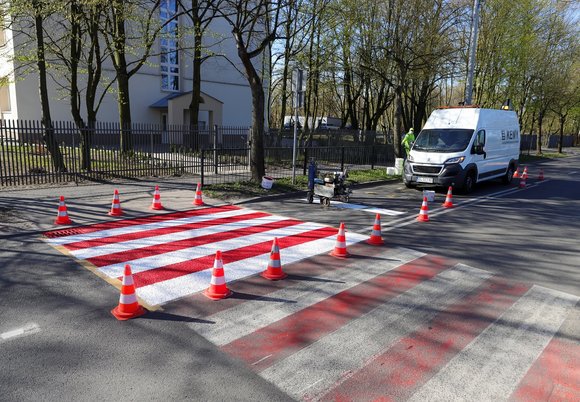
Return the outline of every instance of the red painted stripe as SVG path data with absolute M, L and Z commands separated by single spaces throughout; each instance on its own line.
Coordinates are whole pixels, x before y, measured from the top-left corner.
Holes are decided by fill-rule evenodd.
M 138 249 L 123 251 L 106 255 L 94 257 L 86 260 L 98 267 L 100 267 L 112 264 L 125 262 L 170 252 L 181 250 L 186 248 L 197 247 L 207 244 L 236 238 L 300 224 L 304 222 L 292 219 L 280 220 L 282 221 L 271 222 L 256 226 L 247 227 L 236 230 L 224 232 L 220 232 L 202 236 L 154 245 Z
M 559 338 L 553 338 L 526 374 L 511 397 L 511 401 L 580 401 L 580 345 L 576 342 Z
M 447 363 L 521 297 L 530 288 L 525 285 L 501 280 L 497 278 L 490 278 L 468 296 L 438 314 L 421 329 L 401 339 L 385 352 L 372 358 L 364 367 L 336 385 L 332 391 L 323 396 L 320 400 L 344 400 L 369 401 L 384 397 L 400 400 L 406 400 L 421 386 L 427 382 L 439 369 Z
M 270 214 L 263 212 L 256 212 L 243 215 L 227 217 L 200 222 L 184 224 L 176 226 L 155 229 L 145 230 L 114 236 L 106 237 L 90 240 L 71 243 L 64 245 L 68 250 L 76 250 L 101 246 L 109 244 L 158 236 L 190 230 L 236 222 L 244 220 L 253 219 L 270 216 Z
M 277 362 L 323 337 L 364 314 L 381 304 L 397 296 L 424 281 L 432 278 L 443 270 L 452 266 L 451 262 L 438 257 L 425 256 L 376 277 L 326 299 L 279 321 L 245 336 L 222 347 L 224 351 L 229 353 L 253 366 L 254 370 L 261 371 Z M 270 357 L 257 363 L 266 356 Z
M 138 288 L 192 273 L 211 268 L 213 265 L 215 256 L 210 255 L 179 263 L 173 264 L 154 269 L 149 270 L 133 275 Z M 257 256 L 271 251 L 272 241 L 271 240 L 222 252 L 222 260 L 227 269 L 227 264 L 237 261 Z M 294 246 L 337 234 L 337 230 L 329 227 L 318 229 L 279 238 L 279 247 L 282 249 L 289 247 Z
M 53 238 L 90 233 L 103 230 L 107 230 L 131 226 L 158 222 L 189 217 L 194 216 L 220 212 L 231 210 L 241 209 L 236 206 L 222 206 L 220 207 L 199 209 L 165 214 L 155 215 L 131 219 L 126 219 L 84 226 L 45 232 L 43 235 L 48 238 Z

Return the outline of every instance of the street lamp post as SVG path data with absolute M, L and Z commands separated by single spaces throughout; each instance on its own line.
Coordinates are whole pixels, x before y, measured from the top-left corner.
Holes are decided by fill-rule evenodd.
M 292 184 L 295 184 L 296 180 L 296 165 L 297 143 L 297 133 L 298 121 L 299 117 L 298 114 L 298 109 L 302 106 L 303 92 L 303 70 L 297 67 L 296 67 L 294 76 L 295 96 L 294 118 L 293 137 L 293 145 L 292 168 Z
M 468 67 L 467 82 L 465 98 L 465 105 L 471 105 L 472 101 L 473 83 L 475 63 L 477 44 L 478 28 L 479 12 L 480 0 L 474 0 L 474 5 L 472 21 L 471 32 L 469 55 Z

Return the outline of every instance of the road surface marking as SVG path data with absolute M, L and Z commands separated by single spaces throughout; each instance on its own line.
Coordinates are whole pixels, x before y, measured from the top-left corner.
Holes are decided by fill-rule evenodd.
M 382 215 L 391 216 L 396 216 L 400 215 L 405 214 L 405 212 L 375 207 L 361 204 L 347 203 L 331 200 L 330 205 L 342 209 L 347 209 L 358 210 L 373 213 L 378 213 Z M 303 198 L 302 202 L 303 201 L 307 202 L 307 200 Z
M 0 341 L 6 341 L 13 338 L 27 336 L 36 333 L 40 331 L 40 327 L 35 323 L 30 323 L 25 326 L 8 331 L 0 334 Z
M 401 337 L 413 332 L 436 314 L 437 309 L 444 308 L 463 297 L 492 275 L 489 273 L 459 264 L 453 269 L 445 271 L 433 278 L 414 287 L 384 304 L 380 305 L 363 316 L 350 322 L 339 329 L 263 371 L 261 375 L 296 399 L 304 399 L 315 397 L 339 380 L 345 373 L 361 367 L 373 356 L 382 351 Z M 307 395 L 301 394 L 304 385 L 311 377 L 323 379 L 312 388 Z
M 336 243 L 337 229 L 327 226 L 232 206 L 227 206 L 160 215 L 130 220 L 116 221 L 85 227 L 45 232 L 46 241 L 60 250 L 64 249 L 100 276 L 115 284 L 122 276 L 125 264 L 131 265 L 138 297 L 149 305 L 154 306 L 203 290 L 209 286 L 216 251 L 222 251 L 226 280 L 231 281 L 259 273 L 267 267 L 273 239 L 278 238 L 283 264 L 288 264 L 332 250 Z M 369 237 L 352 232 L 347 235 L 346 245 L 351 245 L 365 240 Z
M 319 279 L 315 292 L 304 292 L 306 284 L 300 283 L 288 287 L 267 296 L 280 300 L 291 300 L 291 303 L 265 303 L 260 299 L 248 301 L 236 309 L 229 310 L 213 315 L 212 319 L 217 324 L 208 325 L 193 323 L 187 324 L 200 334 L 217 345 L 225 345 L 259 329 L 282 319 L 352 287 L 357 284 L 371 279 L 382 273 L 387 272 L 424 255 L 425 254 L 402 248 L 387 250 L 375 258 L 385 259 L 382 264 L 370 264 L 365 260 L 358 260 L 344 269 L 329 272 L 317 278 Z
M 471 343 L 466 347 L 411 398 L 411 401 L 437 400 L 448 401 L 453 399 L 470 400 L 500 400 L 508 397 L 550 341 L 579 299 L 578 297 L 545 288 L 534 286 L 499 318 L 494 324 L 488 327 Z

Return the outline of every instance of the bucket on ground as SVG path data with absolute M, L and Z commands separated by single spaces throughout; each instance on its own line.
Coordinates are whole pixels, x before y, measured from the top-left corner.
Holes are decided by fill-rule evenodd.
M 423 197 L 425 197 L 426 198 L 428 202 L 434 202 L 435 198 L 435 191 L 429 190 L 423 190 Z
M 395 158 L 395 174 L 399 175 L 403 173 L 403 169 L 404 159 L 402 158 Z
M 272 177 L 264 176 L 263 176 L 261 185 L 262 187 L 263 188 L 268 190 L 272 188 L 274 180 Z

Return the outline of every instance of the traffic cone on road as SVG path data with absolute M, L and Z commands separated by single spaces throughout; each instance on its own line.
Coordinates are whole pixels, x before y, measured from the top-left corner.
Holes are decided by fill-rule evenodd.
M 111 209 L 108 215 L 115 216 L 119 216 L 123 215 L 123 212 L 120 205 L 119 194 L 117 189 L 114 190 L 114 195 Z
M 69 217 L 67 212 L 67 208 L 64 200 L 64 196 L 60 196 L 58 211 L 57 217 L 54 223 L 60 225 L 68 225 L 73 223 L 71 219 Z
M 525 166 L 523 171 L 522 176 L 523 176 L 525 175 L 527 179 L 528 171 L 527 166 Z
M 201 184 L 199 183 L 198 182 L 196 189 L 196 193 L 194 203 L 194 205 L 199 206 L 203 206 L 204 204 L 202 198 Z
M 519 188 L 525 188 L 526 186 L 527 173 L 524 170 L 524 172 L 521 176 L 519 183 Z
M 453 208 L 454 206 L 452 200 L 452 186 L 449 186 L 445 201 L 442 205 L 443 207 L 448 208 Z
M 153 201 L 151 206 L 150 209 L 155 210 L 164 210 L 164 208 L 161 203 L 160 198 L 159 186 L 156 186 L 155 188 Z
M 544 173 L 542 168 L 540 168 L 538 179 L 539 180 L 541 181 L 544 180 Z
M 229 297 L 233 292 L 227 288 L 225 279 L 221 251 L 218 250 L 215 257 L 211 280 L 209 288 L 202 293 L 207 297 L 213 300 L 218 300 L 223 299 Z
M 384 243 L 381 232 L 381 227 L 380 214 L 377 213 L 375 219 L 373 226 L 372 232 L 370 237 L 366 242 L 371 245 L 383 245 Z
M 330 254 L 330 255 L 341 258 L 346 258 L 350 256 L 350 254 L 347 250 L 346 246 L 345 225 L 341 221 L 334 250 Z
M 283 272 L 281 264 L 278 240 L 277 238 L 274 238 L 271 251 L 269 263 L 267 269 L 261 273 L 261 276 L 267 279 L 272 280 L 278 280 L 286 278 L 287 274 Z
M 119 302 L 118 306 L 114 308 L 111 312 L 118 320 L 126 320 L 138 317 L 148 312 L 138 303 L 130 265 L 126 263 L 122 283 L 122 284 Z
M 518 170 L 519 168 L 520 167 L 516 168 L 516 170 L 513 175 L 513 178 L 519 178 L 519 174 Z
M 423 200 L 419 215 L 416 219 L 418 221 L 423 222 L 427 222 L 429 221 L 428 212 L 428 206 L 427 197 L 423 197 Z

